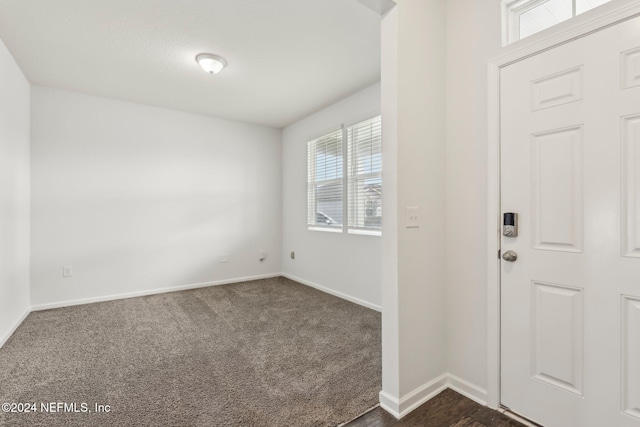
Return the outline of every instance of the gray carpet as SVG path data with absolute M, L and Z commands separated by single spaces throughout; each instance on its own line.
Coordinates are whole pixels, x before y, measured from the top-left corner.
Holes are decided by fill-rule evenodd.
M 377 403 L 381 382 L 380 314 L 284 278 L 276 278 L 31 313 L 0 351 L 0 402 L 36 402 L 38 413 L 0 413 L 0 426 L 329 426 L 348 421 Z M 87 404 L 92 411 L 95 403 L 110 405 L 110 413 L 40 413 L 40 402 L 57 402 Z

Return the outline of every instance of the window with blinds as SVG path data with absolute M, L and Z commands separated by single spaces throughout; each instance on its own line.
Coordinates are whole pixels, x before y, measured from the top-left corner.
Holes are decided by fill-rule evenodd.
M 343 171 L 344 167 L 343 144 L 343 132 L 341 129 L 329 134 L 308 142 L 307 160 L 308 164 L 308 212 L 307 225 L 315 227 L 322 227 L 341 230 L 343 222 Z
M 361 122 L 347 128 L 348 166 L 348 223 L 349 229 L 374 230 L 381 230 L 382 222 L 382 167 L 381 134 L 381 116 Z
M 307 207 L 307 224 L 312 229 L 341 232 L 345 230 L 344 224 L 349 233 L 355 233 L 380 235 L 382 223 L 382 174 L 381 117 L 378 116 L 343 129 L 337 130 L 307 143 L 308 190 Z

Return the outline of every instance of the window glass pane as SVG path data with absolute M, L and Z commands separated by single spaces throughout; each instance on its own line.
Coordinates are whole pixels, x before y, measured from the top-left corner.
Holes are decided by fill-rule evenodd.
M 548 0 L 519 15 L 519 38 L 521 39 L 553 26 L 563 21 L 570 19 L 573 15 L 572 4 L 572 0 Z
M 381 119 L 379 115 L 378 117 L 359 123 L 347 129 L 348 145 L 348 158 L 349 198 L 348 202 L 349 212 L 349 228 L 381 229 L 382 223 L 382 163 L 381 140 Z
M 355 179 L 351 187 L 351 198 L 353 202 L 350 206 L 350 226 L 358 228 L 381 228 L 382 224 L 382 184 L 381 177 L 365 179 Z
M 576 14 L 580 14 L 587 11 L 606 3 L 611 0 L 576 0 Z
M 307 224 L 311 226 L 332 227 L 341 227 L 343 220 L 343 155 L 342 130 L 338 130 L 329 134 L 308 142 L 307 146 L 308 152 L 307 160 L 308 164 L 308 217 Z
M 324 184 L 316 185 L 316 221 L 315 225 L 328 226 L 342 226 L 342 212 L 343 208 L 342 203 L 342 181 Z

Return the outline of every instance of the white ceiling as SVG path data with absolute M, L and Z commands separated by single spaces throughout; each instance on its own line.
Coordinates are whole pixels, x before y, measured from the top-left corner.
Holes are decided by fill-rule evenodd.
M 377 13 L 382 16 L 384 15 L 395 6 L 395 0 L 357 0 L 362 4 L 369 8 L 373 10 Z
M 0 36 L 31 83 L 102 96 L 277 127 L 283 127 L 344 97 L 378 81 L 380 77 L 380 15 L 358 1 L 346 0 L 0 0 Z M 227 59 L 228 67 L 214 77 L 203 72 L 195 61 L 195 55 L 205 52 L 217 54 Z

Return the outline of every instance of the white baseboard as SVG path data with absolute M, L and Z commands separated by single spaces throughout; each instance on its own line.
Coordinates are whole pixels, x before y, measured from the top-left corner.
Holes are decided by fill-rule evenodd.
M 392 414 L 395 418 L 400 419 L 447 388 L 448 387 L 447 374 L 443 374 L 438 377 L 419 387 L 398 399 L 382 390 L 379 395 L 380 399 L 380 406 L 388 412 Z
M 268 274 L 245 277 L 215 281 L 162 288 L 125 293 L 80 299 L 33 305 L 30 311 L 37 311 L 92 303 L 99 302 L 123 299 L 142 296 L 166 293 L 206 287 L 222 285 L 248 281 L 279 277 L 282 275 L 279 273 Z
M 484 406 L 487 406 L 487 391 L 484 389 L 458 377 L 454 375 L 449 373 L 448 375 L 448 387 L 470 399 Z
M 363 300 L 343 293 L 314 283 L 297 277 L 286 273 L 281 273 L 281 276 L 285 277 L 289 279 L 314 288 L 321 291 L 346 300 L 365 307 L 372 309 L 376 311 L 381 312 L 382 310 L 381 306 Z
M 379 392 L 379 406 L 387 412 L 394 416 L 396 419 L 400 419 L 399 406 L 399 401 L 393 396 L 383 390 Z
M 400 419 L 447 388 L 449 388 L 467 397 L 484 406 L 486 406 L 487 391 L 469 382 L 449 373 L 445 373 L 405 395 L 398 399 L 384 391 L 379 392 L 380 406 L 396 418 Z
M 22 323 L 29 314 L 30 314 L 31 310 L 27 307 L 23 313 L 9 330 L 4 335 L 0 337 L 0 347 L 1 349 L 4 345 L 13 334 L 15 331 Z

